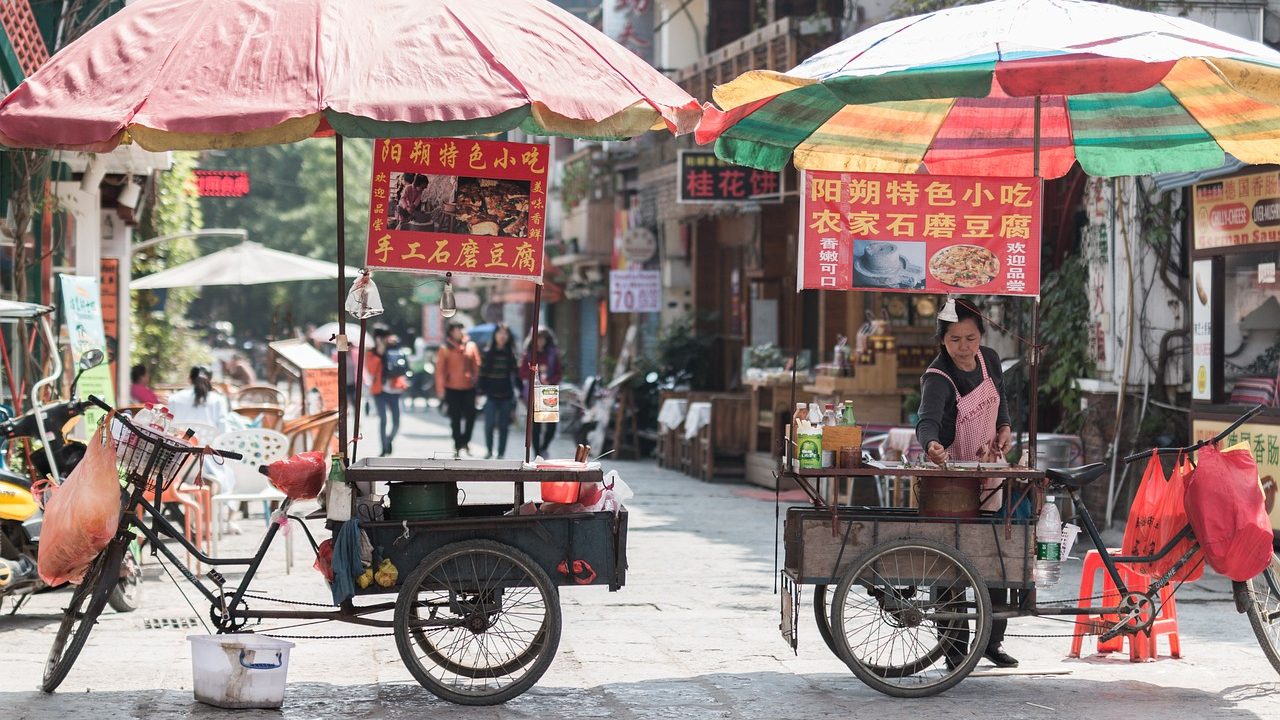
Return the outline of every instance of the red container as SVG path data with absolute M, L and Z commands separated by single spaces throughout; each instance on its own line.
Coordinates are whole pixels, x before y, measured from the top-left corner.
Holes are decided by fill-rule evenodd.
M 577 502 L 580 489 L 580 483 L 575 481 L 571 482 L 561 482 L 541 481 L 541 494 L 543 502 L 552 502 L 566 504 L 572 504 Z

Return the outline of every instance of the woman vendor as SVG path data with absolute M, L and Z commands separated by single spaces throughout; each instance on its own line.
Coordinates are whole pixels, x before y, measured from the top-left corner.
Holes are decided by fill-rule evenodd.
M 982 316 L 968 303 L 949 300 L 938 316 L 938 337 L 940 351 L 921 379 L 921 398 L 916 429 L 917 439 L 931 461 L 940 465 L 948 461 L 989 461 L 1005 457 L 1011 446 L 1011 426 L 1003 388 L 1001 362 L 997 352 L 981 345 L 985 327 Z M 998 667 L 1017 667 L 1018 661 L 1003 651 L 1001 647 L 1008 620 L 995 620 L 984 656 Z M 1004 590 L 991 590 L 993 604 L 1005 605 L 1007 601 Z M 966 629 L 957 640 L 967 644 L 968 633 Z M 948 653 L 948 665 L 954 664 L 955 654 Z

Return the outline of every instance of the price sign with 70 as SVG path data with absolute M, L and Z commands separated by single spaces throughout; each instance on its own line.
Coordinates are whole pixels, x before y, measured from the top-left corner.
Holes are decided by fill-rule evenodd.
M 660 312 L 662 299 L 661 272 L 656 270 L 615 270 L 610 272 L 610 313 L 641 313 Z

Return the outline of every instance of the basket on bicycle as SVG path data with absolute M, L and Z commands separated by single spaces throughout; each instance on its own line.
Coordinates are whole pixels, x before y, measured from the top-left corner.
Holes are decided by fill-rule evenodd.
M 151 491 L 158 485 L 163 493 L 184 470 L 192 457 L 202 452 L 201 448 L 169 436 L 159 431 L 137 425 L 127 416 L 114 413 L 111 417 L 111 436 L 116 445 L 117 464 L 126 482 L 133 486 L 144 482 L 146 490 Z

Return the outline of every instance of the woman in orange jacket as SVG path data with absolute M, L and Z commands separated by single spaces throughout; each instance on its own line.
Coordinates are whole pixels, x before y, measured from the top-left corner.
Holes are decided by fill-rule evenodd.
M 460 323 L 452 322 L 447 327 L 446 341 L 439 349 L 436 364 L 436 384 L 437 396 L 444 398 L 450 419 L 456 458 L 464 451 L 470 456 L 469 444 L 473 433 L 476 416 L 476 388 L 479 374 L 480 358 L 476 345 L 467 338 Z

